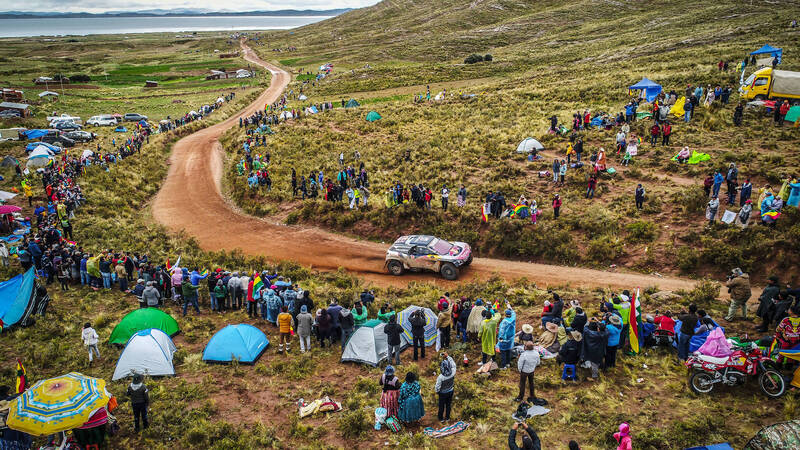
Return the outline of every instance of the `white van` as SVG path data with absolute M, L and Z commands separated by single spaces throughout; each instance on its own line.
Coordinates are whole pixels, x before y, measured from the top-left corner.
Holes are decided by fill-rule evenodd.
M 100 126 L 113 126 L 117 124 L 116 119 L 111 115 L 98 115 L 94 116 L 87 120 L 87 125 Z

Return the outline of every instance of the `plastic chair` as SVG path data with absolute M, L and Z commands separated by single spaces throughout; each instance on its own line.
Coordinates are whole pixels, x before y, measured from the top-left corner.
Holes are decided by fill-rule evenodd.
M 573 364 L 564 364 L 562 375 L 562 380 L 573 380 L 577 381 L 576 370 L 576 366 Z

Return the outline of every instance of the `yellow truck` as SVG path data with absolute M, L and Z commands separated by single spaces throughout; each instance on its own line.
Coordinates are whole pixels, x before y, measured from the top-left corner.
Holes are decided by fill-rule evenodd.
M 739 89 L 740 97 L 745 100 L 787 99 L 793 104 L 800 104 L 800 72 L 787 71 L 768 68 L 763 68 L 751 74 Z

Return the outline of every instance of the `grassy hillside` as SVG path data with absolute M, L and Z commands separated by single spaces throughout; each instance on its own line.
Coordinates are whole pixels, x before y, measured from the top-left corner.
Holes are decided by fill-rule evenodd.
M 609 163 L 620 171 L 614 176 L 601 176 L 595 200 L 584 200 L 588 168 L 567 171 L 567 185 L 557 188 L 536 174 L 551 168 L 553 157 L 564 158 L 567 139 L 546 134 L 549 116 L 556 115 L 569 126 L 571 114 L 587 110 L 617 114 L 629 99 L 626 87 L 646 76 L 682 96 L 686 85 L 738 86 L 739 74 L 732 69 L 743 56 L 767 42 L 788 49 L 799 42 L 800 34 L 787 25 L 800 9 L 795 3 L 689 2 L 441 2 L 386 2 L 288 33 L 273 33 L 259 52 L 305 73 L 321 62 L 334 62 L 333 74 L 320 81 L 291 87 L 310 96 L 307 102 L 294 101 L 290 107 L 354 97 L 364 105 L 356 110 L 336 110 L 284 125 L 268 142 L 274 162 L 270 168 L 275 188 L 271 193 L 249 190 L 232 167 L 240 158 L 243 133 L 228 136 L 231 166 L 227 177 L 232 197 L 247 210 L 259 215 L 281 212 L 287 220 L 321 224 L 348 233 L 384 240 L 409 231 L 436 233 L 474 243 L 480 254 L 602 266 L 614 264 L 650 272 L 719 275 L 733 266 L 745 266 L 760 281 L 773 272 L 787 278 L 797 277 L 798 216 L 792 207 L 775 231 L 756 226 L 743 231 L 726 227 L 702 227 L 706 201 L 699 186 L 707 173 L 738 163 L 741 183 L 749 176 L 754 184 L 754 201 L 767 183 L 778 189 L 788 175 L 796 174 L 799 160 L 794 150 L 798 129 L 776 128 L 760 109 L 747 110 L 743 127 L 733 127 L 732 114 L 739 95 L 734 92 L 729 104 L 698 108 L 690 125 L 675 117 L 670 147 L 647 145 L 651 121 L 636 121 L 631 130 L 644 141 L 630 168 L 621 167 L 620 156 L 610 154 Z M 296 204 L 287 196 L 291 168 L 304 175 L 321 168 L 328 175 L 335 174 L 339 152 L 349 155 L 358 148 L 370 174 L 373 207 L 357 213 L 313 203 Z M 453 192 L 463 183 L 472 197 L 466 210 L 421 212 L 412 207 L 389 211 L 381 206 L 384 191 L 395 181 L 423 183 L 436 193 L 445 182 Z M 511 203 L 522 194 L 537 201 L 544 214 L 538 227 L 516 223 L 479 223 L 479 204 L 489 191 L 501 190 Z M 585 146 L 584 159 L 600 148 L 613 149 L 616 130 L 592 130 L 581 133 Z M 531 163 L 514 153 L 517 143 L 529 135 L 545 143 L 544 160 Z M 711 155 L 711 161 L 697 166 L 680 165 L 669 160 L 683 145 Z M 424 94 L 428 83 L 433 95 L 446 88 L 450 94 L 443 102 L 412 103 L 414 94 Z M 566 213 L 560 224 L 553 221 L 549 201 L 556 191 L 563 197 Z M 642 182 L 649 194 L 644 211 L 636 211 L 631 193 Z M 463 65 L 463 58 L 473 52 L 493 54 L 493 61 Z M 280 44 L 298 46 L 289 61 L 268 50 Z M 385 118 L 372 125 L 362 119 L 373 108 Z M 798 70 L 800 62 L 787 53 L 781 68 Z M 730 60 L 730 71 L 718 72 L 717 61 Z M 480 94 L 467 100 L 461 94 Z

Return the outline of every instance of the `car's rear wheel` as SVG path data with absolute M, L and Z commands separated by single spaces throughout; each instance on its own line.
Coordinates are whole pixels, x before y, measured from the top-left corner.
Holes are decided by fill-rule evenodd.
M 440 269 L 440 272 L 443 277 L 448 280 L 457 280 L 459 272 L 457 267 L 451 263 L 443 263 Z
M 401 262 L 396 260 L 390 260 L 387 264 L 388 271 L 389 271 L 392 275 L 399 276 L 403 274 L 404 270 L 403 266 Z

